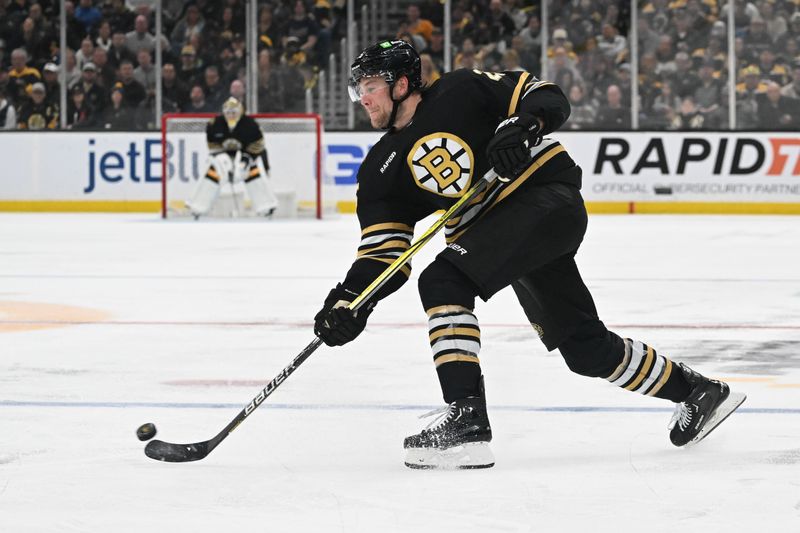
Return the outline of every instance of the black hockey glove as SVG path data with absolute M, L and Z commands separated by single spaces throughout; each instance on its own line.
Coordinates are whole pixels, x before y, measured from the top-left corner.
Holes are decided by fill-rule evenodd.
M 526 113 L 518 113 L 501 122 L 487 147 L 487 158 L 501 181 L 508 181 L 515 178 L 524 171 L 531 161 L 530 148 L 540 144 L 543 136 L 542 128 L 538 119 L 533 115 Z
M 374 302 L 368 302 L 364 304 L 355 312 L 347 308 L 348 304 L 359 295 L 344 288 L 340 283 L 330 292 L 324 303 L 323 308 L 314 316 L 314 332 L 327 346 L 340 346 L 348 343 L 355 339 L 365 328 L 368 318 L 374 307 Z

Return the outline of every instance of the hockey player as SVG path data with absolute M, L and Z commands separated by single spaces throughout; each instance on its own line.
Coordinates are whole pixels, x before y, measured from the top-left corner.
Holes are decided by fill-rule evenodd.
M 234 97 L 226 99 L 222 107 L 222 114 L 211 120 L 206 127 L 206 133 L 209 152 L 208 168 L 204 177 L 199 181 L 192 198 L 186 205 L 197 219 L 211 210 L 219 192 L 221 180 L 225 180 L 232 184 L 242 180 L 251 201 L 254 212 L 258 215 L 268 217 L 273 214 L 279 203 L 269 182 L 269 166 L 262 132 L 255 120 L 245 114 L 242 104 Z
M 345 307 L 392 261 L 411 245 L 414 223 L 440 209 L 446 209 L 491 167 L 501 176 L 444 227 L 448 245 L 419 276 L 419 294 L 427 315 L 434 362 L 446 405 L 427 428 L 405 439 L 406 465 L 413 468 L 484 468 L 495 464 L 488 444 L 492 439 L 479 360 L 480 330 L 474 311 L 475 296 L 486 300 L 510 284 L 532 325 L 548 350 L 558 349 L 573 373 L 602 378 L 627 390 L 677 403 L 669 437 L 676 447 L 701 440 L 746 399 L 743 394 L 731 393 L 727 384 L 704 377 L 682 363 L 677 364 L 641 341 L 623 338 L 605 328 L 573 259 L 586 232 L 587 215 L 580 192 L 581 172 L 560 142 L 546 136 L 562 127 L 571 109 L 560 87 L 524 72 L 492 73 L 462 69 L 444 75 L 430 87 L 422 86 L 419 57 L 411 46 L 402 41 L 388 41 L 366 48 L 351 65 L 350 96 L 361 103 L 373 126 L 387 132 L 369 152 L 358 172 L 357 212 L 361 228 L 361 240 L 356 259 L 343 281 L 331 290 L 315 319 L 315 333 L 330 347 L 349 343 L 361 333 L 376 302 L 401 287 L 411 271 L 408 264 L 356 313 Z

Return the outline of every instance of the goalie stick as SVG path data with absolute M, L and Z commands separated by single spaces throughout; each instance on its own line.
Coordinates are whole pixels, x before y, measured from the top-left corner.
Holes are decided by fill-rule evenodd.
M 212 451 L 275 391 L 323 342 L 320 338 L 316 337 L 274 378 L 214 437 L 205 441 L 187 444 L 178 444 L 157 440 L 150 441 L 145 448 L 145 454 L 152 459 L 169 462 L 191 462 L 203 459 Z M 491 168 L 485 175 L 454 204 L 402 254 L 388 267 L 357 297 L 347 307 L 356 311 L 367 299 L 373 295 L 403 266 L 451 219 L 458 214 L 467 203 L 486 189 L 498 176 Z

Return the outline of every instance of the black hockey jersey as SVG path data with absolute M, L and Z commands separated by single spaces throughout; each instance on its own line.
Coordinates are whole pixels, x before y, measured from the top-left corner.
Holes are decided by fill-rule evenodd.
M 232 156 L 238 151 L 246 152 L 254 157 L 263 155 L 266 170 L 270 170 L 266 160 L 266 154 L 264 140 L 262 132 L 256 121 L 251 117 L 243 115 L 231 131 L 223 115 L 218 115 L 207 124 L 206 131 L 208 147 L 211 153 L 225 151 Z
M 343 284 L 354 291 L 360 292 L 410 246 L 415 223 L 438 210 L 447 209 L 490 169 L 485 150 L 500 121 L 521 110 L 543 118 L 546 134 L 558 129 L 569 115 L 569 104 L 560 89 L 552 83 L 539 80 L 526 72 L 491 73 L 474 70 L 457 70 L 443 76 L 425 91 L 410 124 L 400 130 L 389 130 L 368 153 L 358 172 L 357 212 L 361 228 L 361 240 L 356 259 Z M 515 180 L 507 183 L 496 181 L 483 193 L 477 196 L 460 215 L 446 223 L 445 234 L 447 242 L 455 241 L 489 210 L 502 207 L 502 200 L 522 185 L 560 181 L 580 187 L 581 170 L 557 141 L 546 137 L 537 148 L 531 165 Z M 410 264 L 402 269 L 405 276 L 396 276 L 378 294 L 379 299 L 397 289 L 410 273 Z

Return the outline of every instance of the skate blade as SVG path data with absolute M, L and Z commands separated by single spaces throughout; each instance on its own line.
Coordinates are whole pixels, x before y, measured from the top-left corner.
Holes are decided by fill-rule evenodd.
M 738 408 L 746 399 L 746 395 L 742 393 L 737 393 L 731 392 L 728 397 L 723 403 L 719 405 L 701 431 L 683 447 L 686 448 L 693 446 L 705 438 L 709 434 Z
M 491 468 L 494 464 L 495 460 L 487 442 L 476 442 L 457 446 L 443 450 L 434 448 L 411 448 L 407 449 L 405 461 L 406 466 L 413 469 L 441 469 L 446 470 Z

